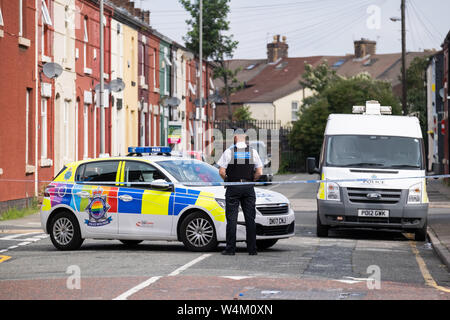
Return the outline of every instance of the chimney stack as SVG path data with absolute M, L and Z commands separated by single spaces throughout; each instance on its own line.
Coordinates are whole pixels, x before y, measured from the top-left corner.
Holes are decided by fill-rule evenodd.
M 268 44 L 267 45 L 267 53 L 268 63 L 272 63 L 276 61 L 281 58 L 285 58 L 288 57 L 288 45 L 286 42 L 286 37 L 284 36 L 282 37 L 282 41 L 280 41 L 280 35 L 275 35 L 273 38 L 273 42 Z
M 146 10 L 148 11 L 144 11 L 143 14 L 143 19 L 146 24 L 150 25 L 150 11 Z
M 359 59 L 363 58 L 368 55 L 374 55 L 376 52 L 376 41 L 372 41 L 364 38 L 360 38 L 362 39 L 354 41 L 354 45 L 355 59 Z

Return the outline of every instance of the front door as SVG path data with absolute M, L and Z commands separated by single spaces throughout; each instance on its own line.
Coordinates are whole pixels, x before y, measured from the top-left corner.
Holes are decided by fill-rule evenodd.
M 91 234 L 118 234 L 117 199 L 118 187 L 114 186 L 120 161 L 98 161 L 85 163 L 79 166 L 75 178 L 75 184 L 72 190 L 73 200 L 72 207 L 77 211 L 80 225 L 85 230 Z
M 124 162 L 123 175 L 123 185 L 120 189 L 118 195 L 118 204 L 120 215 L 120 220 L 119 233 L 132 235 L 141 234 L 148 237 L 163 238 L 171 235 L 173 215 L 173 194 L 172 190 L 162 190 L 154 188 L 149 184 L 155 180 L 162 179 L 170 182 L 158 169 L 146 162 L 136 161 L 130 161 Z

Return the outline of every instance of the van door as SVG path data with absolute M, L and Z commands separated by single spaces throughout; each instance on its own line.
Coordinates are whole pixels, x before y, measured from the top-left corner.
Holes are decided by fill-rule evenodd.
M 147 237 L 164 238 L 171 235 L 173 215 L 173 187 L 169 190 L 162 190 L 151 186 L 151 182 L 161 179 L 171 182 L 158 169 L 148 163 L 139 161 L 126 161 L 123 167 L 123 180 L 124 186 L 120 187 L 118 198 L 118 202 L 120 217 L 119 233 L 137 235 L 141 234 Z
M 114 186 L 120 161 L 103 161 L 89 162 L 79 166 L 75 178 L 75 184 L 72 191 L 73 197 L 73 207 L 79 213 L 78 218 L 81 228 L 92 234 L 118 234 L 117 199 L 118 187 Z

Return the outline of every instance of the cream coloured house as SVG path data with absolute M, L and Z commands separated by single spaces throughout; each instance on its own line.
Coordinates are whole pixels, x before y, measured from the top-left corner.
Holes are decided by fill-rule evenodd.
M 54 29 L 54 43 L 60 44 L 54 46 L 54 62 L 62 66 L 63 70 L 62 74 L 55 80 L 55 131 L 54 138 L 55 150 L 54 164 L 55 175 L 66 164 L 78 159 L 77 148 L 78 144 L 77 140 L 78 134 L 78 113 L 76 99 L 76 87 L 75 82 L 76 78 L 75 65 L 75 34 L 77 10 L 75 5 L 75 1 L 67 0 L 56 0 L 54 3 L 54 21 L 52 21 Z

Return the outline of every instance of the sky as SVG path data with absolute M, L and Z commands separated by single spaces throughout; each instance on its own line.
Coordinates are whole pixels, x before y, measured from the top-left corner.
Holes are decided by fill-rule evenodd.
M 295 57 L 322 55 L 343 55 L 353 53 L 353 41 L 363 38 L 377 41 L 377 53 L 388 53 L 401 52 L 401 23 L 391 21 L 391 17 L 401 17 L 400 0 L 231 0 L 229 19 L 231 29 L 229 33 L 240 43 L 232 58 L 239 59 L 251 59 L 266 58 L 266 44 L 272 41 L 274 35 L 286 36 L 289 47 L 288 56 Z M 439 50 L 444 39 L 450 29 L 450 0 L 406 0 L 406 51 L 421 51 L 434 48 Z M 150 22 L 152 27 L 180 44 L 184 44 L 183 38 L 189 29 L 185 22 L 189 17 L 178 0 L 135 0 L 136 6 L 151 11 Z

